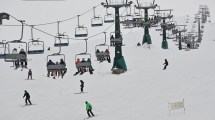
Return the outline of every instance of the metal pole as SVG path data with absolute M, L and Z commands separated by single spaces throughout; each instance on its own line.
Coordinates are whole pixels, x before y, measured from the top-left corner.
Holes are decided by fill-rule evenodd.
M 198 42 L 201 42 L 202 38 L 201 37 L 201 28 L 200 25 L 201 27 L 200 22 L 200 18 L 198 18 Z
M 163 25 L 164 23 L 163 31 L 163 35 L 162 48 L 164 49 L 168 49 L 168 44 L 166 38 L 166 27 L 167 27 L 165 22 L 165 18 L 163 18 Z
M 181 32 L 179 32 L 179 50 L 182 50 L 182 46 L 181 39 Z
M 121 46 L 122 48 L 122 43 L 117 43 L 115 47 L 115 54 L 113 66 L 112 68 L 116 68 L 121 69 L 124 71 L 127 71 L 127 67 L 123 56 L 122 55 L 122 50 Z M 120 24 L 119 11 L 119 7 L 115 7 L 115 38 L 122 39 L 119 37 L 122 37 L 120 31 Z

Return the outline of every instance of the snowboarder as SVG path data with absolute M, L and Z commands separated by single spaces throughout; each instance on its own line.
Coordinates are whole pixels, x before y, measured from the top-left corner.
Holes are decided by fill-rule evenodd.
M 165 59 L 165 63 L 163 64 L 164 66 L 163 70 L 165 70 L 168 65 L 168 63 L 167 59 Z
M 80 79 L 81 85 L 80 84 L 81 90 L 81 92 L 85 92 L 83 90 L 84 86 L 84 82 L 81 80 Z
M 24 93 L 25 91 L 23 98 L 25 97 L 25 101 L 26 105 L 28 105 L 28 101 L 31 106 L 32 104 L 30 100 L 30 95 L 25 89 Z
M 92 111 L 92 106 L 88 101 L 84 102 L 86 103 L 86 108 L 88 116 L 89 117 L 91 117 L 92 114 L 93 117 L 94 115 Z M 91 114 L 91 115 L 90 115 L 90 114 Z
M 30 76 L 32 80 L 32 71 L 33 70 L 29 69 L 28 74 L 28 78 L 27 78 L 28 80 Z

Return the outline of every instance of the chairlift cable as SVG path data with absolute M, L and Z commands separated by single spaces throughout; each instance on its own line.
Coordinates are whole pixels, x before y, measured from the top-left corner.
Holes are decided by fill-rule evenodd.
M 40 24 L 36 24 L 33 26 L 42 26 L 47 25 L 54 24 L 60 21 L 61 22 L 63 22 L 71 20 L 77 18 L 77 14 L 76 16 L 62 20 L 57 21 L 53 22 L 42 23 Z M 94 7 L 96 8 L 101 5 L 100 3 L 97 5 L 85 12 L 81 14 L 79 14 L 80 16 L 84 15 L 89 12 L 93 10 Z M 22 26 L 20 25 L 0 25 L 3 26 Z M 13 18 L 18 21 L 18 19 L 14 18 L 16 17 L 10 16 Z
M 114 23 L 112 24 L 107 28 L 105 30 L 101 32 L 86 38 L 87 39 L 92 38 L 101 34 L 103 34 L 103 32 L 105 32 L 109 29 L 114 25 Z M 56 36 L 42 30 L 35 27 L 32 28 L 38 31 L 48 35 L 52 37 L 56 38 Z M 82 39 L 72 38 L 68 38 L 68 39 L 75 40 L 84 40 Z M 19 20 L 13 16 L 10 15 L 11 17 L 20 22 L 20 20 Z M 31 26 L 33 25 L 29 25 L 25 23 L 24 23 L 24 26 Z M 92 10 L 92 9 L 82 14 L 81 15 L 85 14 L 90 11 Z M 127 10 L 125 8 L 121 15 Z M 58 22 L 54 22 L 57 23 L 61 21 L 56 21 Z M 35 25 L 33 26 L 37 26 L 39 25 Z M 100 5 L 95 6 L 97 7 Z M 77 17 L 76 15 L 75 19 Z

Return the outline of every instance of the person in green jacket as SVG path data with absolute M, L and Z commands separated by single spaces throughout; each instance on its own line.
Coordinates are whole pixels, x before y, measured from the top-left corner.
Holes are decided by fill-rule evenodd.
M 85 104 L 86 102 L 86 108 L 88 116 L 91 117 L 92 114 L 93 117 L 94 115 L 92 111 L 92 105 L 88 102 L 86 100 Z M 90 114 L 91 114 L 91 115 L 90 115 Z

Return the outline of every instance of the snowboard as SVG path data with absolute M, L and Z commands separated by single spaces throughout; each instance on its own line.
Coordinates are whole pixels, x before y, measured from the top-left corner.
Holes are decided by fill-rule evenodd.
M 24 79 L 27 80 L 35 80 L 33 79 Z
M 96 117 L 98 115 L 93 115 L 95 116 L 84 118 L 84 120 L 85 120 Z
M 84 94 L 89 92 L 79 92 L 77 93 L 73 93 L 76 94 Z
M 37 104 L 32 104 L 30 105 L 29 103 L 28 105 L 24 105 L 20 107 L 25 107 L 35 105 Z

